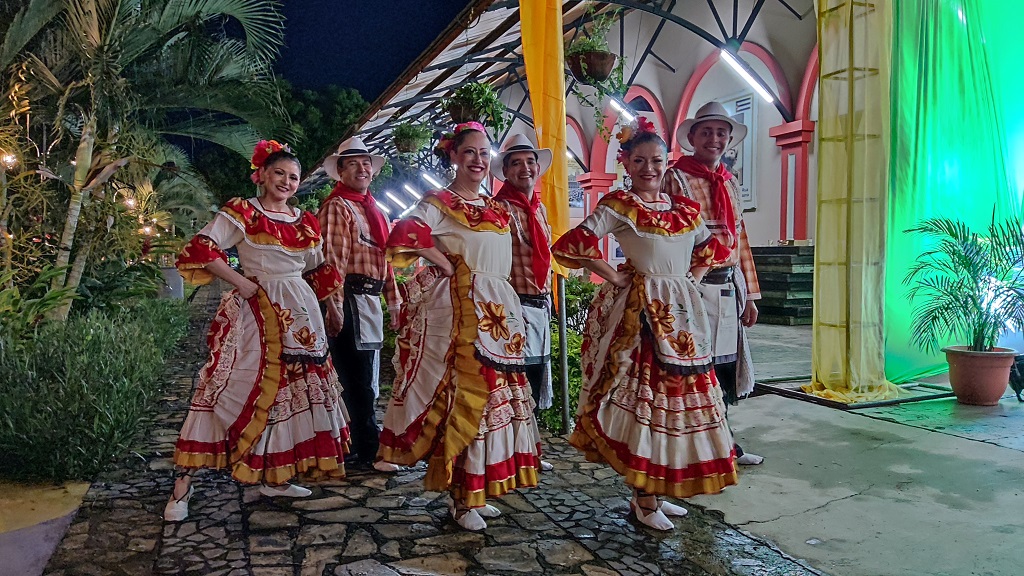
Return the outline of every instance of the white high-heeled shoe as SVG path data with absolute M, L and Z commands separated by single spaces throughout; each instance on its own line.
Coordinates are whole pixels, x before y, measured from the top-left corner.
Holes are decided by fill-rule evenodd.
M 276 486 L 260 485 L 259 492 L 263 495 L 269 497 L 280 497 L 303 498 L 311 495 L 312 491 L 303 487 L 287 483 L 280 486 Z
M 664 531 L 673 530 L 674 526 L 662 510 L 660 505 L 656 510 L 649 511 L 640 506 L 636 498 L 633 498 L 630 502 L 630 507 L 639 522 L 654 529 Z
M 194 486 L 190 484 L 189 488 L 185 495 L 181 498 L 177 499 L 173 498 L 173 490 L 170 498 L 164 509 L 163 516 L 164 520 L 168 522 L 180 522 L 185 520 L 188 516 L 188 503 L 194 492 Z

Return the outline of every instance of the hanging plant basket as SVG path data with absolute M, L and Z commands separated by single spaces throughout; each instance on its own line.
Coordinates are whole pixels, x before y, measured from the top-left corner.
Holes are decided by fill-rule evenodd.
M 493 86 L 480 82 L 470 82 L 460 86 L 455 90 L 450 98 L 443 98 L 440 105 L 446 110 L 456 124 L 473 121 L 478 122 L 488 127 L 495 132 L 499 132 L 505 129 L 510 123 L 505 106 L 502 102 Z
M 448 106 L 448 112 L 455 124 L 473 121 L 481 121 L 481 115 L 480 111 L 470 104 L 453 101 Z
M 416 140 L 408 139 L 395 139 L 395 148 L 399 153 L 408 154 L 417 152 L 422 147 Z
M 566 56 L 566 63 L 573 76 L 578 82 L 589 85 L 605 81 L 610 77 L 615 66 L 617 55 L 611 52 L 603 51 L 587 51 Z
M 421 150 L 426 146 L 430 139 L 432 131 L 428 126 L 411 124 L 412 123 L 404 122 L 392 128 L 392 136 L 395 147 L 399 154 L 413 154 Z

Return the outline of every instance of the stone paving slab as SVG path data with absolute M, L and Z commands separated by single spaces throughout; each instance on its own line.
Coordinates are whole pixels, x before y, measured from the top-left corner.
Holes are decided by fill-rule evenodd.
M 168 370 L 169 385 L 134 453 L 92 485 L 83 505 L 45 573 L 52 576 L 165 575 L 274 576 L 365 576 L 558 574 L 563 575 L 808 575 L 821 573 L 783 553 L 770 543 L 743 533 L 723 522 L 722 515 L 690 504 L 690 515 L 676 521 L 676 530 L 666 535 L 639 525 L 628 511 L 629 491 L 609 467 L 587 462 L 560 437 L 547 438 L 545 458 L 555 464 L 555 471 L 543 474 L 539 488 L 514 492 L 492 502 L 503 512 L 481 533 L 465 532 L 448 517 L 445 494 L 423 490 L 423 464 L 389 476 L 370 470 L 350 470 L 348 479 L 307 484 L 314 494 L 308 499 L 263 498 L 256 488 L 239 485 L 222 472 L 204 471 L 197 478 L 188 521 L 164 524 L 160 516 L 172 485 L 170 455 L 190 395 L 193 375 L 204 357 L 205 322 L 220 299 L 216 290 L 204 289 L 193 304 L 197 312 L 192 335 Z

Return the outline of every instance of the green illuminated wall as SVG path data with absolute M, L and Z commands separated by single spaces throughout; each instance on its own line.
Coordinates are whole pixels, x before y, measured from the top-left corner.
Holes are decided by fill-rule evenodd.
M 910 345 L 910 308 L 902 281 L 911 262 L 923 250 L 917 239 L 908 238 L 903 231 L 924 218 L 935 216 L 956 217 L 980 227 L 990 222 L 994 210 L 997 218 L 1019 211 L 1024 180 L 1024 76 L 1021 72 L 1024 34 L 1024 1 L 1000 2 L 989 0 L 915 0 L 894 2 L 892 69 L 892 135 L 886 269 L 885 335 L 886 373 L 889 380 L 898 383 L 945 371 L 944 358 L 925 355 Z

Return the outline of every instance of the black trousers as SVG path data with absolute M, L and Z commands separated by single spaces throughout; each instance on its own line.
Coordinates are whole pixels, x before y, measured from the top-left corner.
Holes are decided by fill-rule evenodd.
M 535 403 L 534 414 L 538 417 L 540 394 L 545 379 L 547 368 L 547 363 L 541 363 L 539 364 L 531 364 L 525 366 L 526 376 L 530 386 L 533 399 Z
M 350 460 L 357 463 L 373 463 L 379 447 L 379 430 L 377 426 L 375 414 L 375 401 L 373 387 L 375 350 L 356 350 L 354 313 L 349 300 L 345 299 L 344 306 L 345 321 L 341 332 L 334 338 L 328 338 L 328 343 L 334 365 L 343 388 L 342 395 L 350 417 L 349 423 L 352 445 Z
M 727 363 L 715 364 L 715 372 L 720 385 L 723 391 L 724 398 L 724 402 L 726 409 L 726 420 L 728 415 L 728 408 L 730 404 L 736 404 L 738 401 L 737 392 L 737 362 L 733 361 Z M 737 459 L 745 453 L 738 443 L 734 440 L 734 447 Z

